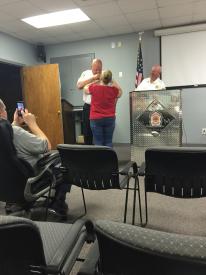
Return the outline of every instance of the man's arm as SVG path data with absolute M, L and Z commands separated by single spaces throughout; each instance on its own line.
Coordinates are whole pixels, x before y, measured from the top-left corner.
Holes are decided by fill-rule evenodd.
M 88 85 L 85 85 L 83 89 L 86 94 L 90 94 L 89 88 L 90 84 L 86 84 Z
M 26 124 L 29 128 L 32 133 L 43 140 L 46 140 L 48 145 L 48 150 L 51 150 L 51 144 L 49 140 L 42 130 L 39 127 L 36 122 L 36 119 L 34 115 L 28 112 L 28 110 L 25 110 L 25 112 L 21 111 L 22 115 L 22 117 L 18 116 L 17 109 L 14 114 L 14 120 L 12 124 L 16 126 L 20 126 L 20 128 L 25 121 Z
M 88 78 L 85 78 L 84 74 L 84 72 L 78 80 L 77 83 L 77 88 L 79 89 L 83 89 L 85 85 L 87 85 L 99 80 L 100 78 L 100 74 L 96 74 Z

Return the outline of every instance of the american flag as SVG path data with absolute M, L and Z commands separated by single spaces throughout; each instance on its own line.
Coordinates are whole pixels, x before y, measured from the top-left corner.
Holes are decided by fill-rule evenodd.
M 136 77 L 135 83 L 135 87 L 137 88 L 139 84 L 140 84 L 143 79 L 143 60 L 141 46 L 141 40 L 139 40 L 139 45 L 137 59 Z

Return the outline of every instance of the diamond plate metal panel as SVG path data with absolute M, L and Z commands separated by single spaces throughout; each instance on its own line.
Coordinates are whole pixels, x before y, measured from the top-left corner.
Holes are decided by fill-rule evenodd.
M 131 148 L 131 156 L 132 160 L 137 162 L 139 166 L 145 159 L 144 155 L 146 149 L 150 147 L 163 146 L 181 146 L 182 140 L 182 119 L 181 96 L 181 90 L 164 90 L 162 91 L 142 91 L 134 92 L 136 91 L 130 93 L 130 126 Z

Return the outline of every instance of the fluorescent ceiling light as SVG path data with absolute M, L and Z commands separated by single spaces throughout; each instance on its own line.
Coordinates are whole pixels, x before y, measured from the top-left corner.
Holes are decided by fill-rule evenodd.
M 76 8 L 78 9 L 74 9 L 57 12 L 40 15 L 26 18 L 22 19 L 21 20 L 37 28 L 44 28 L 48 27 L 61 25 L 79 22 L 91 20 L 90 19 L 85 13 L 83 13 L 80 9 Z

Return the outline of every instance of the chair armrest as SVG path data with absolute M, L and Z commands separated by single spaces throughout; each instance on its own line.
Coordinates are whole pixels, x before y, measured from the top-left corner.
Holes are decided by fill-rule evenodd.
M 39 198 L 43 195 L 47 193 L 50 189 L 51 188 L 56 185 L 56 180 L 55 176 L 50 168 L 54 163 L 52 162 L 43 167 L 45 168 L 41 170 L 37 176 L 28 178 L 24 191 L 24 196 L 26 200 L 30 202 L 34 201 Z M 40 183 L 44 182 L 45 178 L 46 180 L 46 186 Z M 40 190 L 35 190 L 36 189 L 38 189 L 38 186 Z M 37 192 L 33 192 L 32 189 L 34 190 Z M 49 185 L 48 183 L 49 180 Z M 36 188 L 35 187 L 36 184 Z
M 140 167 L 138 173 L 139 176 L 144 176 L 145 174 L 145 162 L 143 162 Z
M 131 162 L 128 162 L 124 168 L 120 171 L 119 172 L 120 175 L 128 175 L 130 169 L 132 168 L 133 170 L 133 174 L 137 174 L 138 170 L 137 163 L 133 161 L 129 161 Z
M 42 158 L 37 161 L 37 167 L 40 168 L 41 168 L 50 163 L 50 162 L 55 163 L 54 161 L 58 160 L 60 159 L 59 152 L 56 150 L 49 152 L 45 154 L 44 155 Z
M 62 259 L 62 255 L 67 255 L 67 257 L 71 254 L 72 254 L 77 243 L 81 238 L 81 234 L 84 241 L 83 242 L 87 241 L 87 236 L 88 232 L 87 225 L 88 223 L 92 223 L 90 220 L 80 219 L 73 223 L 65 239 L 61 244 L 52 259 L 52 263 L 50 263 L 50 266 L 55 267 L 56 273 L 49 273 L 53 270 L 48 270 L 47 268 L 48 274 L 59 274 L 60 270 L 62 270 L 64 265 L 65 265 L 65 260 L 64 256 Z M 67 242 L 67 238 L 69 238 L 70 242 Z
M 98 274 L 97 272 L 97 268 L 99 260 L 99 251 L 98 242 L 97 239 L 91 247 L 87 255 L 85 260 L 81 266 L 77 274 L 78 275 L 93 275 Z

